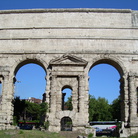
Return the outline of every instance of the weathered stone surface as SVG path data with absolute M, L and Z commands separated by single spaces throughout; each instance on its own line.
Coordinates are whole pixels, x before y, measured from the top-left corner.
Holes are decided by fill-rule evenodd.
M 88 94 L 89 86 L 88 79 L 89 81 L 88 71 L 94 66 L 101 63 L 106 63 L 115 67 L 120 74 L 120 94 L 122 103 L 121 106 L 121 113 L 123 124 L 121 136 L 126 136 L 138 132 L 137 101 L 138 79 L 138 11 L 111 9 L 38 9 L 36 10 L 18 10 L 0 11 L 0 83 L 2 83 L 2 98 L 0 110 L 0 129 L 9 129 L 11 126 L 13 117 L 13 106 L 11 102 L 13 98 L 14 88 L 14 83 L 16 80 L 16 74 L 20 67 L 28 63 L 35 63 L 43 67 L 47 74 L 46 78 L 47 82 L 46 91 L 45 90 L 46 96 L 44 100 L 49 103 L 49 112 L 48 112 L 45 120 L 50 122 L 49 130 L 57 132 L 61 130 L 61 119 L 68 116 L 72 121 L 73 125 L 72 127 L 73 131 L 81 130 L 85 132 L 85 128 L 88 124 Z M 72 91 L 72 100 L 73 110 L 70 111 L 62 110 L 62 88 L 70 88 Z
M 132 23 L 134 27 L 138 27 L 138 11 L 134 11 L 133 13 L 132 11 Z

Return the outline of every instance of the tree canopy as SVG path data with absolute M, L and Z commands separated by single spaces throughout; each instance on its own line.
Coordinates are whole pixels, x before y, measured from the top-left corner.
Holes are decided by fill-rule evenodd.
M 114 119 L 121 120 L 121 101 L 119 96 L 118 98 L 113 101 L 111 105 L 111 111 L 113 118 Z
M 30 102 L 25 100 L 21 100 L 20 97 L 15 97 L 14 101 L 13 99 L 14 111 L 14 115 L 16 118 L 17 123 L 19 120 L 30 121 L 36 120 L 40 121 L 40 118 L 46 114 L 48 107 L 47 103 L 40 103 L 42 104 L 32 103 Z
M 68 110 L 72 110 L 73 109 L 72 102 L 72 97 L 68 97 L 68 99 L 65 103 L 65 105 L 67 109 Z
M 99 97 L 97 100 L 94 96 L 90 95 L 89 98 L 89 121 L 109 121 L 117 119 L 117 120 L 121 120 L 121 114 L 120 101 L 121 103 L 120 97 L 119 97 L 112 102 L 112 104 L 110 104 L 107 102 L 109 101 L 104 98 Z M 40 122 L 40 118 L 44 118 L 44 117 L 46 114 L 48 107 L 47 103 L 43 103 L 39 104 L 29 102 L 24 100 L 20 100 L 20 97 L 15 97 L 14 101 L 13 99 L 14 111 L 14 115 L 16 118 L 17 122 L 20 120 L 28 121 L 33 120 L 39 120 Z M 66 108 L 67 106 L 67 110 L 72 110 L 73 108 L 72 102 L 72 98 L 70 97 L 68 97 L 68 99 L 65 103 Z
M 108 121 L 115 120 L 115 119 L 119 120 L 121 119 L 120 116 L 121 115 L 120 111 L 121 113 L 120 109 L 121 111 L 120 104 L 120 98 L 115 99 L 112 103 L 113 104 L 109 104 L 108 102 L 109 101 L 104 98 L 99 97 L 97 100 L 94 96 L 90 95 L 89 98 L 89 121 Z

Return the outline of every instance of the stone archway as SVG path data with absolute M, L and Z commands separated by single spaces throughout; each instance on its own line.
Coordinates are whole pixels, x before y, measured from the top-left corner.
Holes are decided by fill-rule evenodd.
M 86 67 L 87 63 L 86 61 L 78 57 L 68 54 L 67 55 L 63 55 L 63 56 L 57 59 L 52 60 L 50 63 L 51 69 L 52 69 L 51 74 L 52 79 L 51 84 L 52 87 L 50 95 L 51 95 L 50 110 L 53 111 L 49 113 L 49 119 L 51 123 L 50 130 L 54 129 L 58 129 L 55 131 L 60 131 L 60 116 L 68 116 L 72 118 L 72 121 L 74 125 L 72 130 L 76 130 L 80 128 L 83 129 L 86 124 L 88 124 L 88 94 L 86 90 L 85 91 L 85 86 L 83 78 L 85 78 L 84 73 L 84 68 Z M 64 87 L 68 87 L 67 86 L 72 89 L 72 102 L 73 110 L 61 110 L 62 100 L 62 96 L 61 91 Z M 53 122 L 53 117 L 55 118 Z M 78 121 L 79 118 L 79 123 Z
M 120 82 L 120 86 L 122 95 L 122 106 L 124 109 L 122 115 L 122 121 L 124 121 L 124 127 L 122 127 L 122 133 L 126 136 L 138 132 L 137 101 L 137 93 L 136 89 L 138 86 L 138 40 L 137 36 L 138 20 L 138 12 L 136 11 L 124 9 L 38 9 L 30 10 L 18 10 L 0 11 L 0 35 L 0 76 L 4 76 L 0 80 L 2 79 L 2 101 L 0 115 L 0 129 L 11 129 L 13 108 L 11 102 L 13 98 L 13 83 L 15 80 L 15 76 L 14 72 L 17 72 L 19 66 L 27 61 L 31 60 L 43 66 L 47 73 L 46 80 L 47 78 L 46 101 L 49 105 L 49 111 L 46 120 L 50 121 L 50 125 L 49 130 L 58 132 L 60 129 L 60 121 L 61 117 L 68 116 L 72 118 L 73 126 L 73 130 L 83 129 L 85 125 L 88 125 L 88 73 L 90 68 L 98 63 L 105 62 L 114 66 L 119 72 L 121 77 Z M 61 111 L 61 90 L 64 85 L 70 85 L 73 90 L 73 111 Z M 51 121 L 55 119 L 55 122 Z
M 63 117 L 61 120 L 61 131 L 72 131 L 72 124 L 73 126 L 71 118 L 69 117 Z
M 125 78 L 125 68 L 123 68 L 124 66 L 122 62 L 118 59 L 118 60 L 115 58 L 108 56 L 109 57 L 105 56 L 107 57 L 104 56 L 103 58 L 97 58 L 90 67 L 89 70 L 90 70 L 95 66 L 101 64 L 108 64 L 115 68 L 118 72 L 120 75 L 120 79 L 118 80 L 120 83 L 120 92 L 119 90 L 121 101 L 120 99 L 121 103 L 119 106 L 121 106 L 121 121 L 125 122 L 125 126 L 128 126 L 129 124 L 128 119 L 129 121 L 129 110 L 128 103 L 129 103 L 128 99 L 128 95 L 125 94 L 128 94 L 128 89 L 124 89 L 124 87 L 127 88 L 124 85 L 127 80 Z
M 73 110 L 72 99 L 72 91 L 73 91 L 71 87 L 67 85 L 65 85 L 64 87 L 63 85 L 62 92 L 62 110 Z

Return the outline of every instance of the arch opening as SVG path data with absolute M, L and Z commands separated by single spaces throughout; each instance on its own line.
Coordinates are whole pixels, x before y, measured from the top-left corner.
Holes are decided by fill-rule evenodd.
M 72 119 L 69 117 L 63 117 L 61 120 L 61 131 L 72 131 Z
M 116 69 L 120 75 L 121 76 L 123 76 L 124 72 L 121 66 L 120 65 L 120 64 L 113 60 L 109 59 L 101 59 L 97 61 L 91 66 L 91 67 L 89 71 L 95 66 L 101 64 L 106 64 L 110 65 Z
M 73 110 L 72 99 L 72 88 L 69 86 L 64 86 L 62 89 L 62 107 L 61 107 L 63 111 L 66 110 Z
M 25 61 L 19 64 L 15 70 L 15 79 L 14 86 L 15 84 L 14 90 L 14 94 L 15 100 L 14 104 L 15 104 L 18 102 L 19 102 L 24 105 L 24 107 L 21 112 L 21 114 L 19 117 L 15 110 L 19 110 L 16 108 L 14 108 L 14 117 L 17 116 L 18 116 L 16 121 L 18 122 L 20 120 L 31 121 L 36 120 L 40 121 L 40 116 L 38 112 L 37 111 L 34 113 L 30 113 L 32 112 L 27 110 L 30 108 L 33 108 L 34 105 L 36 108 L 40 106 L 41 107 L 42 100 L 46 89 L 46 81 L 45 76 L 46 78 L 46 72 L 44 68 L 40 62 L 39 65 L 37 60 L 36 62 L 33 60 L 27 60 L 29 61 Z M 13 106 L 16 107 L 18 106 Z M 27 107 L 26 105 L 27 103 Z M 17 99 L 17 102 L 16 101 Z
M 89 72 L 89 78 L 90 76 L 89 83 L 89 92 L 90 96 L 89 111 L 89 120 L 92 121 L 109 121 L 116 120 L 116 119 L 120 121 L 121 119 L 121 96 L 123 90 L 124 89 L 120 87 L 122 82 L 120 82 L 120 80 L 123 74 L 123 71 L 119 65 L 115 62 L 110 60 L 104 60 L 106 59 L 98 61 L 97 62 L 93 64 Z M 115 109 L 118 110 L 118 113 L 115 113 L 113 108 L 117 108 Z M 97 110 L 98 108 L 99 110 L 99 111 Z M 118 116 L 116 115 L 119 114 Z M 105 116 L 104 114 L 105 112 Z
M 20 69 L 21 68 L 25 65 L 30 64 L 34 64 L 38 65 L 43 68 L 43 69 L 45 72 L 46 74 L 46 68 L 44 66 L 39 60 L 35 59 L 29 59 L 25 60 L 19 63 L 16 67 L 14 71 L 14 73 L 15 77 L 17 73 Z
M 42 95 L 45 91 L 46 87 L 46 79 L 45 81 L 46 74 L 45 70 L 39 65 L 35 63 L 30 63 L 26 64 L 20 67 L 16 73 L 15 90 L 15 95 L 17 96 L 21 95 L 22 98 L 32 97 L 30 96 L 33 95 L 38 98 L 40 98 L 40 94 L 42 97 Z

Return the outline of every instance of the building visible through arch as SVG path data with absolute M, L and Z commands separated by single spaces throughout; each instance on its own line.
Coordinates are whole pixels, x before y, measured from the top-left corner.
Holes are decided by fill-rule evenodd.
M 122 114 L 121 112 L 123 124 L 120 136 L 128 136 L 137 132 L 138 132 L 137 101 L 138 73 L 138 11 L 134 11 L 125 9 L 39 9 L 35 10 L 18 10 L 0 11 L 0 80 L 2 87 L 2 96 L 0 110 L 0 129 L 9 129 L 12 127 L 13 115 L 13 107 L 12 102 L 14 89 L 15 73 L 22 64 L 20 63 L 31 62 L 36 63 L 43 67 L 47 74 L 46 77 L 47 82 L 45 98 L 42 100 L 47 102 L 49 106 L 48 112 L 46 115 L 45 121 L 49 121 L 49 131 L 57 132 L 61 130 L 61 123 L 64 118 L 69 118 L 72 122 L 72 131 L 79 130 L 84 130 L 88 123 L 88 88 L 89 90 L 88 81 L 88 73 L 91 67 L 102 62 L 113 65 L 119 72 L 121 77 L 120 81 Z M 69 86 L 72 90 L 72 100 L 73 110 L 62 110 L 62 88 L 65 86 Z

